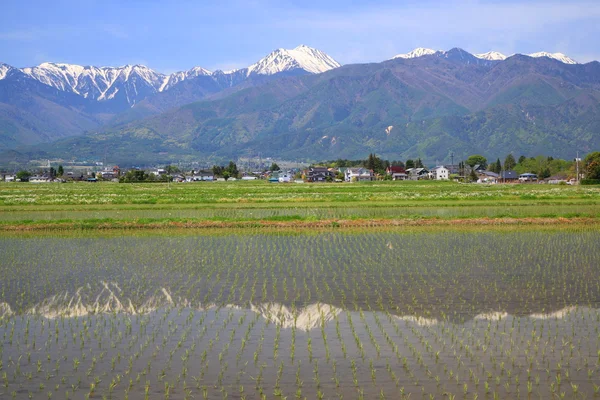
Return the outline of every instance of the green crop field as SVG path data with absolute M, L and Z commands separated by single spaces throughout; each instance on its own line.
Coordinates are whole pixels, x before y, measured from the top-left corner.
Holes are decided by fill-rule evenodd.
M 88 227 L 118 225 L 127 221 L 142 224 L 155 223 L 213 221 L 299 221 L 344 220 L 491 218 L 579 217 L 596 218 L 600 215 L 600 187 L 544 185 L 472 185 L 444 182 L 378 182 L 358 184 L 270 184 L 266 182 L 228 182 L 207 182 L 191 184 L 117 184 L 113 183 L 29 184 L 0 184 L 0 227 L 43 224 L 47 226 L 65 224 Z
M 600 252 L 596 251 L 600 242 L 600 188 L 538 185 L 483 186 L 448 183 L 403 183 L 270 185 L 262 182 L 127 185 L 119 184 L 0 185 L 0 398 L 67 399 L 94 398 L 133 399 L 426 399 L 589 398 L 600 396 Z

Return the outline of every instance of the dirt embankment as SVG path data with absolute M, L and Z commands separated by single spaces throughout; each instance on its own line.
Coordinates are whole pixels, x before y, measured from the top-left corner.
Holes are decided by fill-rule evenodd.
M 243 228 L 288 228 L 297 229 L 330 228 L 389 227 L 450 226 L 501 226 L 522 225 L 539 226 L 558 225 L 595 225 L 600 223 L 599 219 L 591 218 L 572 218 L 554 217 L 552 218 L 479 218 L 445 219 L 430 218 L 416 219 L 354 219 L 350 220 L 336 219 L 327 219 L 315 221 L 270 221 L 266 220 L 244 221 L 170 221 L 150 222 L 122 221 L 96 223 L 76 222 L 17 224 L 10 224 L 0 225 L 0 231 L 10 232 L 29 231 L 76 230 L 99 230 L 122 229 L 142 230 L 147 229 L 199 229 L 208 228 L 212 229 Z

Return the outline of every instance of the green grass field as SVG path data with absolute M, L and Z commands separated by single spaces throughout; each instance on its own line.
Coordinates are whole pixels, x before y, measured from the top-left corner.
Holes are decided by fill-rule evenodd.
M 345 220 L 360 221 L 421 219 L 536 218 L 597 218 L 600 214 L 600 187 L 529 184 L 513 185 L 481 185 L 446 182 L 379 182 L 355 184 L 270 184 L 266 182 L 220 182 L 185 184 L 119 184 L 113 183 L 23 184 L 0 184 L 0 226 L 33 225 L 57 226 L 66 224 L 86 227 L 120 225 L 127 222 L 139 225 L 155 223 L 234 222 L 252 221 L 289 222 L 305 222 Z

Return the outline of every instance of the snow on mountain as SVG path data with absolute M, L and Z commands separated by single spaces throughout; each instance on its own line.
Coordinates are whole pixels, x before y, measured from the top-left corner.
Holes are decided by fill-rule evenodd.
M 558 53 L 553 53 L 545 52 L 541 51 L 543 52 L 538 52 L 530 54 L 528 56 L 536 58 L 541 57 L 546 57 L 554 59 L 562 62 L 566 64 L 578 64 L 578 62 L 574 60 L 562 53 L 556 52 Z
M 322 51 L 303 45 L 301 45 L 291 50 L 285 49 L 277 49 L 256 63 L 248 67 L 246 73 L 247 77 L 254 74 L 265 75 L 271 75 L 276 73 L 298 69 L 302 69 L 310 73 L 321 73 L 341 66 L 338 62 Z
M 494 51 L 489 51 L 489 52 L 477 54 L 474 54 L 474 56 L 480 59 L 482 59 L 492 61 L 501 61 L 506 59 L 507 58 L 504 54 Z
M 197 77 L 198 76 L 210 76 L 213 74 L 211 72 L 201 67 L 194 67 L 187 71 L 179 71 L 167 76 L 163 80 L 163 82 L 157 91 L 161 92 L 168 89 L 172 87 L 176 84 L 184 80 Z
M 0 62 L 0 80 L 4 79 L 11 71 L 16 70 L 16 69 L 9 65 Z
M 120 67 L 106 67 L 84 66 L 60 63 L 43 63 L 35 67 L 21 69 L 24 73 L 41 82 L 60 90 L 73 92 L 87 98 L 98 100 L 112 99 L 119 91 L 124 83 L 128 81 L 134 93 L 141 89 L 145 92 L 150 88 L 156 92 L 164 80 L 164 75 L 156 72 L 142 65 L 127 65 Z M 128 100 L 131 104 L 135 103 L 135 99 L 129 96 Z
M 23 73 L 45 84 L 60 90 L 74 93 L 83 97 L 101 101 L 113 99 L 117 97 L 124 99 L 128 104 L 133 105 L 150 94 L 167 90 L 182 81 L 200 76 L 211 76 L 217 81 L 230 80 L 232 85 L 251 75 L 270 75 L 286 71 L 301 69 L 311 73 L 319 73 L 341 66 L 334 59 L 319 50 L 302 45 L 290 50 L 278 49 L 256 63 L 245 69 L 225 72 L 219 71 L 213 73 L 201 67 L 195 67 L 186 71 L 181 71 L 168 75 L 162 74 L 142 65 L 127 65 L 119 67 L 106 67 L 84 66 L 71 64 L 46 62 L 34 67 L 20 69 Z M 4 79 L 13 67 L 0 63 L 0 79 Z
M 404 59 L 408 59 L 420 57 L 427 55 L 431 55 L 436 53 L 436 51 L 431 49 L 419 47 L 415 49 L 408 53 L 403 54 L 399 54 L 393 57 L 392 59 L 402 58 Z

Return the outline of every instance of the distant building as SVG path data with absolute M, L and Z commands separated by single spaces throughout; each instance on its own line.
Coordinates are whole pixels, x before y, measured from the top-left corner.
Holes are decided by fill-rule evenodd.
M 408 177 L 405 168 L 398 166 L 391 166 L 386 169 L 386 174 L 391 176 L 393 181 L 394 180 L 406 180 Z
M 45 183 L 50 182 L 53 180 L 48 176 L 42 176 L 37 175 L 29 177 L 29 181 L 31 183 Z
M 309 167 L 306 173 L 306 177 L 307 181 L 312 182 L 325 182 L 331 180 L 332 182 L 336 175 L 332 171 L 325 167 Z
M 291 172 L 280 172 L 278 176 L 278 182 L 283 183 L 288 183 L 292 181 L 293 179 L 293 174 L 292 176 Z
M 365 168 L 348 168 L 345 170 L 344 177 L 346 182 L 363 181 L 370 181 L 374 180 L 374 176 L 373 171 Z
M 494 172 L 490 171 L 482 171 L 478 173 L 477 172 L 478 179 L 477 183 L 496 183 L 499 179 L 500 175 Z
M 410 168 L 405 171 L 408 175 L 408 179 L 413 180 L 429 179 L 429 171 L 425 168 Z
M 509 171 L 502 171 L 500 175 L 500 178 L 501 182 L 505 183 L 509 183 L 518 182 L 519 178 L 519 176 L 516 171 L 512 170 L 507 170 Z
M 430 175 L 431 179 L 436 180 L 448 180 L 449 178 L 449 170 L 443 166 L 437 166 L 431 170 Z
M 522 173 L 524 174 L 520 174 L 518 179 L 522 182 L 531 182 L 536 181 L 538 180 L 538 176 L 536 174 L 530 173 Z
M 203 171 L 199 171 L 194 174 L 185 178 L 187 182 L 208 181 L 213 181 L 214 179 L 214 175 L 212 171 L 206 170 L 201 170 Z
M 151 175 L 152 174 L 156 176 L 165 175 L 167 173 L 166 169 L 161 168 L 157 168 L 157 169 L 151 171 Z

